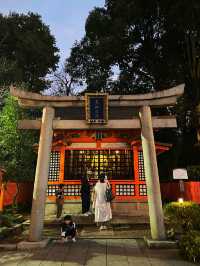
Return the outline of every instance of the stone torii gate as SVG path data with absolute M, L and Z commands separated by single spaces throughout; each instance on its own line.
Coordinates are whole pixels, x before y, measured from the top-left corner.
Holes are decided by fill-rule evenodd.
M 58 129 L 96 129 L 100 130 L 107 129 L 136 129 L 141 128 L 141 134 L 145 173 L 146 179 L 150 220 L 151 234 L 153 240 L 161 240 L 165 239 L 165 232 L 161 197 L 157 162 L 154 139 L 153 128 L 173 128 L 177 126 L 175 116 L 156 117 L 152 117 L 151 112 L 151 107 L 157 107 L 172 106 L 176 104 L 177 98 L 183 94 L 184 88 L 183 84 L 176 87 L 166 90 L 151 93 L 135 95 L 109 95 L 108 107 L 123 107 L 125 106 L 139 109 L 139 117 L 133 117 L 132 119 L 114 120 L 108 120 L 108 124 L 92 125 L 88 125 L 85 120 L 60 120 L 55 118 L 55 108 L 62 107 L 66 108 L 71 107 L 84 107 L 84 97 L 80 96 L 45 96 L 35 93 L 27 92 L 11 87 L 11 95 L 17 97 L 20 106 L 26 108 L 34 108 L 43 107 L 42 120 L 23 120 L 19 121 L 19 129 L 40 129 L 40 136 L 38 154 L 35 178 L 32 207 L 29 240 L 35 242 L 41 240 L 44 221 L 46 194 L 48 179 L 48 173 L 53 134 L 53 130 Z

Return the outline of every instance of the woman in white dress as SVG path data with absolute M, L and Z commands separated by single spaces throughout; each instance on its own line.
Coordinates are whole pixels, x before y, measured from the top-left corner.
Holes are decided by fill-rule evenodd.
M 95 210 L 95 221 L 97 224 L 98 226 L 100 223 L 100 230 L 108 228 L 105 225 L 107 221 L 111 220 L 112 218 L 112 213 L 110 203 L 111 202 L 107 202 L 106 199 L 105 195 L 107 186 L 111 186 L 110 185 L 107 180 L 106 182 L 104 173 L 99 176 L 99 180 L 96 184 L 94 188 L 93 201 L 93 207 Z

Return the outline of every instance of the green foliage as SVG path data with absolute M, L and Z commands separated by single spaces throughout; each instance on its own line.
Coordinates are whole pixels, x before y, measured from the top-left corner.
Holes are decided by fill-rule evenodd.
M 12 61 L 3 56 L 1 56 L 0 59 L 0 85 L 6 87 L 4 86 L 9 86 L 12 81 L 18 82 L 19 81 L 22 79 L 21 72 L 22 71 L 18 68 L 17 67 L 17 63 L 14 61 Z
M 188 202 L 186 201 L 182 203 L 176 202 L 172 202 L 164 206 L 164 213 L 166 221 L 168 232 L 172 235 L 176 234 L 177 233 L 185 233 L 189 230 L 196 229 L 200 229 L 200 206 L 197 204 L 193 202 Z
M 13 180 L 17 182 L 22 181 L 29 180 L 33 180 L 34 176 L 36 155 L 33 149 L 33 145 L 37 139 L 34 133 L 24 130 L 22 131 L 18 130 L 17 125 L 18 120 L 23 116 L 23 112 L 18 105 L 14 97 L 8 96 L 5 102 L 5 106 L 0 114 L 0 165 L 4 167 L 6 170 L 5 180 Z
M 81 88 L 87 83 L 87 91 L 108 91 L 109 83 L 109 77 L 111 74 L 111 70 L 109 65 L 105 65 L 100 64 L 99 58 L 95 58 L 91 55 L 90 50 L 91 50 L 90 43 L 85 37 L 81 42 L 74 45 L 71 50 L 71 54 L 70 58 L 66 61 L 65 68 L 65 72 L 71 76 L 73 80 L 73 83 L 77 84 Z
M 195 180 L 193 181 L 197 180 L 195 181 L 200 181 L 200 165 L 190 165 L 192 166 L 188 166 L 187 168 L 188 174 L 188 178 L 191 180 Z
M 66 62 L 66 71 L 71 74 L 75 74 L 76 78 L 86 82 L 88 90 L 98 91 L 103 89 L 109 92 L 122 94 L 141 93 L 153 90 L 161 90 L 182 82 L 187 78 L 187 80 L 191 79 L 191 73 L 196 73 L 199 68 L 199 64 L 195 61 L 199 56 L 199 50 L 198 45 L 200 38 L 199 21 L 200 4 L 198 0 L 194 0 L 191 2 L 179 0 L 175 3 L 170 0 L 152 1 L 138 0 L 107 0 L 104 8 L 95 8 L 90 12 L 85 25 L 86 33 L 83 39 L 76 43 L 72 49 L 70 58 Z M 191 82 L 188 87 L 188 91 L 191 91 Z M 119 73 L 116 74 L 116 67 Z M 113 73 L 116 75 L 113 80 Z
M 55 38 L 50 32 L 49 27 L 42 22 L 41 17 L 37 14 L 32 13 L 24 14 L 11 13 L 7 16 L 0 15 L 0 85 L 9 85 L 12 83 L 16 84 L 23 82 L 28 84 L 28 89 L 34 91 L 41 91 L 45 86 L 46 82 L 44 78 L 50 71 L 55 70 L 59 59 L 58 53 L 58 49 L 55 44 Z
M 12 209 L 9 211 L 6 209 L 3 214 L 0 214 L 0 227 L 3 226 L 10 227 L 15 224 L 20 223 L 24 221 L 24 219 L 22 215 L 18 213 L 13 213 L 13 210 Z
M 180 250 L 182 255 L 187 259 L 191 261 L 196 262 L 200 261 L 200 232 L 198 231 L 191 231 L 182 237 L 179 243 Z
M 15 222 L 15 218 L 12 213 L 4 213 L 6 214 L 2 214 L 1 217 L 2 222 L 2 226 L 11 227 Z

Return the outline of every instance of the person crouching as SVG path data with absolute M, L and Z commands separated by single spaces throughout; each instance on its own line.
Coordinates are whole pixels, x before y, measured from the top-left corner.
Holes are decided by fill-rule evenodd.
M 71 215 L 66 215 L 64 218 L 64 220 L 61 226 L 61 235 L 63 242 L 66 242 L 71 239 L 74 242 L 76 242 L 76 225 L 73 221 Z

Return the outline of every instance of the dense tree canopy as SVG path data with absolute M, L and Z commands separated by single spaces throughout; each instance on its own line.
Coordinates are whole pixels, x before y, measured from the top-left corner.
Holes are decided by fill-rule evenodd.
M 104 8 L 95 8 L 88 16 L 85 27 L 86 33 L 83 39 L 75 43 L 72 49 L 70 58 L 66 60 L 66 71 L 87 83 L 87 90 L 99 90 L 103 89 L 112 93 L 119 93 L 123 94 L 138 93 L 168 88 L 184 81 L 187 76 L 189 64 L 188 51 L 191 47 L 190 39 L 194 39 L 192 45 L 196 47 L 199 43 L 200 26 L 200 2 L 197 0 L 188 1 L 178 0 L 175 2 L 171 0 L 148 0 L 106 0 Z
M 66 73 L 75 77 L 77 82 L 83 82 L 85 91 L 104 91 L 113 94 L 133 94 L 166 89 L 184 82 L 186 84 L 184 97 L 181 98 L 175 112 L 178 114 L 178 122 L 179 128 L 175 130 L 158 131 L 155 138 L 160 141 L 174 143 L 175 145 L 170 156 L 171 162 L 167 165 L 172 167 L 179 166 L 183 167 L 189 164 L 196 164 L 200 162 L 198 158 L 191 155 L 195 153 L 194 145 L 196 142 L 196 107 L 200 102 L 200 0 L 179 0 L 175 1 L 169 0 L 106 0 L 104 8 L 94 8 L 90 13 L 86 21 L 85 28 L 86 33 L 82 40 L 76 42 L 72 48 L 70 57 L 66 59 L 65 69 Z M 174 111 L 167 109 L 168 114 L 174 113 Z
M 45 86 L 45 77 L 50 71 L 55 70 L 59 59 L 58 53 L 58 49 L 55 44 L 55 38 L 50 32 L 49 27 L 42 22 L 41 17 L 37 14 L 32 13 L 24 14 L 11 13 L 7 16 L 0 15 L 0 86 L 10 85 L 12 83 L 20 83 L 22 82 L 28 84 L 28 89 L 34 91 L 41 91 Z
M 0 113 L 0 165 L 6 169 L 6 174 L 5 178 L 19 182 L 21 180 L 33 180 L 34 176 L 35 168 L 36 153 L 34 152 L 33 145 L 37 139 L 37 137 L 31 131 L 27 130 L 20 131 L 17 126 L 18 120 L 24 116 L 22 109 L 18 105 L 17 101 L 14 97 L 8 96 L 6 99 L 5 104 L 3 109 Z
M 8 90 L 11 83 L 21 88 L 37 92 L 42 91 L 48 84 L 44 77 L 49 73 L 56 70 L 56 66 L 59 60 L 58 49 L 55 44 L 55 38 L 51 34 L 48 26 L 44 24 L 38 14 L 28 13 L 27 15 L 23 14 L 12 13 L 7 16 L 0 15 L 0 165 L 6 169 L 6 179 L 18 181 L 23 180 L 33 180 L 34 176 L 36 155 L 33 148 L 33 144 L 39 140 L 34 132 L 25 130 L 18 130 L 17 126 L 18 120 L 25 115 L 24 111 L 18 106 L 17 101 L 13 97 L 9 96 Z

